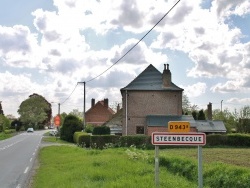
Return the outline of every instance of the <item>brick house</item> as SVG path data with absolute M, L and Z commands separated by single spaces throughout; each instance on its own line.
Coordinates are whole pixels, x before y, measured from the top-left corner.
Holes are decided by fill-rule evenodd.
M 155 68 L 151 63 L 145 70 L 141 73 L 130 83 L 125 87 L 121 89 L 122 100 L 123 108 L 123 135 L 147 134 L 152 131 L 150 131 L 150 127 L 147 126 L 147 115 L 173 115 L 182 116 L 182 95 L 183 89 L 177 86 L 172 82 L 171 77 L 171 73 L 169 69 L 169 65 L 164 64 L 164 69 L 162 73 Z
M 130 83 L 125 87 L 121 89 L 122 101 L 122 135 L 134 135 L 139 134 L 150 135 L 154 132 L 168 132 L 168 121 L 186 121 L 190 122 L 190 131 L 193 132 L 218 133 L 225 133 L 226 129 L 222 121 L 212 121 L 212 107 L 210 102 L 208 106 L 211 113 L 208 120 L 200 121 L 194 120 L 193 116 L 182 115 L 182 97 L 183 89 L 177 86 L 172 81 L 168 63 L 164 65 L 163 73 L 160 72 L 151 64 Z
M 96 126 L 100 126 L 106 122 L 111 119 L 115 112 L 109 107 L 109 102 L 107 98 L 101 101 L 97 101 L 99 102 L 95 103 L 95 99 L 91 99 L 91 108 L 87 111 L 85 113 L 85 118 L 86 124 L 90 124 Z

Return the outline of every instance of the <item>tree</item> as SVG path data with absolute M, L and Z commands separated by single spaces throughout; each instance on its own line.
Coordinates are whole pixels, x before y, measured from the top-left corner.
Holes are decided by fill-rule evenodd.
M 205 120 L 206 118 L 205 119 L 205 114 L 203 110 L 203 109 L 198 112 L 198 116 L 197 119 L 200 120 Z
M 7 127 L 8 129 L 10 125 L 10 120 L 7 118 L 2 114 L 0 114 L 0 132 L 4 131 Z
M 191 114 L 193 113 L 191 112 L 198 110 L 198 106 L 194 104 L 192 106 L 186 94 L 183 94 L 182 99 L 182 113 L 186 115 Z
M 231 113 L 227 108 L 223 110 L 223 111 L 222 113 L 220 109 L 217 109 L 213 110 L 213 120 L 220 120 L 224 122 L 226 129 L 227 127 L 227 132 L 229 133 L 233 131 L 236 127 L 238 119 L 237 120 L 236 111 L 235 113 Z
M 61 131 L 60 134 L 61 139 L 69 142 L 73 142 L 73 136 L 76 131 L 78 131 L 82 130 L 82 124 L 81 120 L 77 117 L 73 115 L 69 115 L 65 117 L 63 125 L 61 129 L 59 130 Z
M 4 115 L 3 108 L 2 110 L 2 106 L 1 102 L 3 101 L 0 101 L 0 110 L 0 114 Z
M 69 114 L 77 116 L 79 119 L 83 119 L 83 112 L 81 112 L 77 109 L 73 109 L 72 112 L 69 113 Z
M 20 119 L 23 124 L 24 124 L 26 130 L 28 127 L 32 127 L 36 129 L 40 128 L 44 128 L 44 125 L 48 124 L 50 122 L 51 116 L 51 106 L 44 97 L 41 96 L 37 94 L 32 94 L 34 95 L 30 95 L 29 98 L 22 102 L 20 106 L 19 107 L 18 112 L 20 115 Z
M 22 126 L 22 122 L 16 119 L 17 120 L 13 120 L 11 123 L 11 128 L 17 130 L 15 131 L 19 131 L 20 130 Z
M 190 112 L 190 107 L 191 105 L 189 100 L 186 94 L 183 94 L 182 99 L 182 106 L 183 114 Z

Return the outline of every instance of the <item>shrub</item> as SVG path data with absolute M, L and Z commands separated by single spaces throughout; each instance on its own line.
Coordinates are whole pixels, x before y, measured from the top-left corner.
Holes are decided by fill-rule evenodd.
M 97 126 L 99 127 L 94 127 L 93 131 L 93 135 L 110 135 L 110 128 L 106 126 Z
M 74 143 L 75 143 L 79 146 L 84 147 L 90 147 L 90 135 L 87 134 L 89 133 L 83 132 L 75 132 L 73 137 Z
M 153 147 L 153 145 L 151 143 L 151 137 L 149 136 L 143 135 L 137 136 L 138 135 L 134 136 L 122 136 L 120 139 L 120 145 L 123 147 L 130 147 L 132 145 L 136 146 L 138 148 L 146 148 L 148 149 Z
M 91 136 L 91 147 L 94 148 L 102 149 L 106 147 L 107 145 L 112 144 L 113 147 L 118 146 L 119 142 L 119 140 L 120 136 L 112 135 L 101 135 L 103 136 L 97 135 L 99 136 Z
M 78 117 L 75 116 L 70 114 L 71 115 L 66 116 L 62 127 L 60 131 L 61 131 L 60 135 L 62 140 L 68 141 L 69 142 L 73 142 L 73 136 L 76 131 L 80 131 L 82 128 L 81 122 Z

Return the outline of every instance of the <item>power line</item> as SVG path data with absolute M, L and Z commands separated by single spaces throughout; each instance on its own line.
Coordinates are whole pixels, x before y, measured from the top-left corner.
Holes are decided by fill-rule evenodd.
M 179 0 L 163 15 L 163 16 L 148 32 L 135 44 L 122 56 L 114 63 L 104 71 L 95 77 L 87 81 L 86 80 L 86 84 L 88 82 L 90 82 L 94 80 L 102 75 L 110 69 L 115 65 L 121 60 L 131 51 L 147 36 L 164 18 L 172 11 L 172 9 L 181 1 Z
M 67 98 L 61 103 L 60 102 L 61 105 L 65 103 L 71 96 L 75 90 L 78 84 L 79 83 L 77 83 L 74 88 L 73 90 Z
M 161 18 L 145 35 L 136 43 L 123 55 L 114 63 L 109 67 L 101 73 L 93 78 L 85 82 L 78 82 L 77 83 L 75 87 L 71 93 L 61 104 L 65 103 L 71 96 L 75 90 L 78 84 L 79 83 L 87 83 L 92 81 L 96 79 L 102 75 L 110 69 L 119 62 L 131 51 L 148 35 L 165 17 L 172 11 L 172 9 L 181 1 L 179 0 L 161 17 Z

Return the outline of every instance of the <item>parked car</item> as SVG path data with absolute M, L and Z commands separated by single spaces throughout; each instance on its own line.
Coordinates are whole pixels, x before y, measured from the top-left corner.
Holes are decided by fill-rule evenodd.
M 49 135 L 51 136 L 55 136 L 59 133 L 58 132 L 57 130 L 53 130 L 49 132 Z
M 34 131 L 34 129 L 32 128 L 28 128 L 27 130 L 28 134 L 29 132 L 33 133 Z

